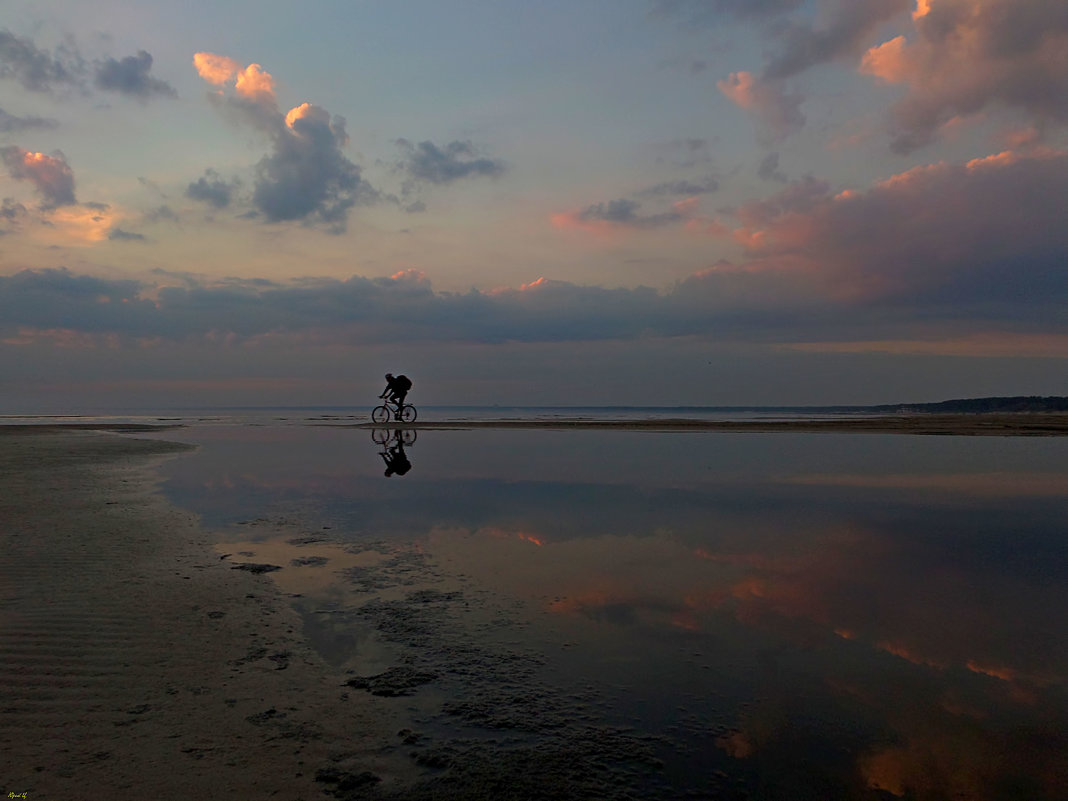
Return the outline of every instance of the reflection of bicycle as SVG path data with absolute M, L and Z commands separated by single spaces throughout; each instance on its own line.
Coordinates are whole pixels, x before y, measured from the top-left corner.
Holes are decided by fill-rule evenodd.
M 384 445 L 395 439 L 399 439 L 406 446 L 413 445 L 417 438 L 417 431 L 414 429 L 396 429 L 396 430 L 376 428 L 372 430 L 372 440 L 377 444 Z
M 399 404 L 388 400 L 382 405 L 376 406 L 372 411 L 371 417 L 374 423 L 385 423 L 391 421 L 410 423 L 415 421 L 417 417 L 417 410 L 413 405 L 407 404 Z

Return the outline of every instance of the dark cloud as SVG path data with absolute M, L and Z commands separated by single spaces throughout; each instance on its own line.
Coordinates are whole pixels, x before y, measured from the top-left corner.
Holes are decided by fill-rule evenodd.
M 744 225 L 751 227 L 765 225 L 791 214 L 805 214 L 830 196 L 830 183 L 807 175 L 803 179 L 791 183 L 779 192 L 762 200 L 745 203 L 735 213 Z
M 402 152 L 402 159 L 396 163 L 396 168 L 406 174 L 410 180 L 417 183 L 448 184 L 465 178 L 478 176 L 496 177 L 504 173 L 506 168 L 503 162 L 481 156 L 471 141 L 453 141 L 441 148 L 427 140 L 416 144 L 402 138 L 394 141 Z
M 12 178 L 31 182 L 43 200 L 43 208 L 49 209 L 65 205 L 76 204 L 74 189 L 74 176 L 62 153 L 57 151 L 50 155 L 26 151 L 16 146 L 0 147 L 0 157 Z
M 792 77 L 812 67 L 848 56 L 857 57 L 869 43 L 869 39 L 882 23 L 910 9 L 914 5 L 913 0 L 835 0 L 827 5 L 823 27 L 817 27 L 794 21 L 786 22 L 778 28 L 776 35 L 780 50 L 774 54 L 764 70 L 764 80 L 780 80 Z
M 680 222 L 685 219 L 684 214 L 676 209 L 658 214 L 644 215 L 638 213 L 641 206 L 639 202 L 624 198 L 590 205 L 576 215 L 577 220 L 583 222 L 601 221 L 630 227 L 655 228 Z
M 13 331 L 21 327 L 45 329 L 69 329 L 87 333 L 129 333 L 149 327 L 152 302 L 138 297 L 142 286 L 136 281 L 95 278 L 87 275 L 76 275 L 64 268 L 59 269 L 27 270 L 0 279 L 0 328 Z
M 302 116 L 294 116 L 292 111 L 287 123 L 275 132 L 273 152 L 261 160 L 256 168 L 256 179 L 253 192 L 253 203 L 269 222 L 297 220 L 316 220 L 327 224 L 333 232 L 344 230 L 349 210 L 357 204 L 369 204 L 378 200 L 378 194 L 361 176 L 361 170 L 343 154 L 342 147 L 347 141 L 344 118 L 331 117 L 324 109 L 304 104 Z
M 955 165 L 939 164 L 916 168 L 860 192 L 831 193 L 826 183 L 810 178 L 792 184 L 773 197 L 741 207 L 737 213 L 743 227 L 733 233 L 736 239 L 747 244 L 751 263 L 763 270 L 780 270 L 804 274 L 834 297 L 885 306 L 943 307 L 948 315 L 987 314 L 1045 321 L 1063 329 L 1063 308 L 1068 290 L 1068 227 L 1063 225 L 1063 209 L 1068 207 L 1068 153 L 1024 157 L 1007 154 Z
M 19 203 L 12 198 L 4 198 L 0 207 L 0 227 L 0 234 L 5 234 L 17 227 L 20 220 L 27 215 L 27 210 L 23 204 Z
M 177 92 L 168 82 L 150 76 L 153 58 L 147 51 L 139 50 L 136 56 L 129 56 L 119 60 L 109 58 L 96 66 L 95 84 L 98 88 L 131 96 L 144 100 L 154 96 L 177 97 Z
M 31 39 L 19 37 L 6 30 L 0 30 L 0 77 L 17 81 L 27 90 L 38 92 L 50 92 L 59 87 L 79 87 L 84 83 L 85 64 L 72 43 L 57 47 L 52 54 L 38 48 Z
M 19 132 L 34 129 L 52 129 L 58 127 L 58 122 L 53 119 L 34 116 L 22 117 L 15 116 L 0 108 L 0 132 L 7 133 Z
M 168 206 L 164 204 L 146 213 L 144 218 L 148 222 L 158 222 L 163 220 L 175 222 L 179 219 L 177 214 Z
M 146 241 L 146 236 L 136 233 L 129 232 L 117 227 L 111 230 L 108 235 L 108 239 L 112 241 Z
M 720 186 L 719 181 L 713 176 L 707 176 L 697 182 L 684 179 L 680 180 L 663 182 L 641 190 L 637 194 L 641 196 L 692 196 L 717 192 Z
M 226 181 L 215 169 L 207 168 L 203 176 L 196 181 L 189 184 L 185 193 L 187 197 L 208 203 L 216 208 L 224 208 L 229 205 L 237 188 L 241 185 L 238 180 Z
M 758 176 L 764 180 L 771 180 L 784 183 L 788 180 L 786 175 L 779 168 L 780 157 L 778 152 L 770 152 L 762 160 L 758 168 Z

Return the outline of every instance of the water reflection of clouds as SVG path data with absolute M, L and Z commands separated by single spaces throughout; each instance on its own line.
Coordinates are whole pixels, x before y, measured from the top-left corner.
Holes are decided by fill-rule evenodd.
M 1068 495 L 1068 475 L 1049 473 L 1018 473 L 992 472 L 988 473 L 860 475 L 848 474 L 810 474 L 790 477 L 786 482 L 803 485 L 866 488 L 884 490 L 903 490 L 936 493 L 949 492 L 998 497 L 1045 497 L 1062 498 Z
M 764 541 L 752 549 L 739 549 L 737 541 L 718 549 L 713 539 L 699 549 L 673 535 L 605 536 L 557 541 L 526 528 L 509 531 L 496 526 L 472 531 L 435 528 L 428 537 L 428 551 L 484 585 L 543 601 L 550 611 L 630 624 L 667 625 L 694 631 L 716 628 L 722 615 L 800 642 L 821 631 L 919 665 L 940 670 L 961 669 L 1036 689 L 1063 682 L 1066 656 L 1055 632 L 1068 629 L 1068 595 L 1061 585 L 1026 587 L 1011 576 L 983 575 L 918 554 L 914 542 L 879 529 L 840 525 L 821 530 L 790 530 L 778 547 Z M 530 548 L 532 539 L 545 547 Z
M 257 516 L 268 502 L 314 531 L 328 524 L 334 544 L 321 546 L 330 563 L 271 573 L 278 582 L 312 581 L 286 590 L 324 597 L 339 593 L 347 559 L 375 559 L 345 549 L 370 539 L 422 550 L 463 588 L 485 588 L 540 609 L 547 638 L 557 624 L 586 645 L 591 672 L 610 670 L 596 658 L 614 642 L 644 660 L 651 675 L 680 677 L 674 641 L 695 653 L 707 673 L 679 680 L 677 703 L 693 704 L 710 686 L 749 699 L 712 747 L 762 776 L 809 771 L 814 761 L 841 786 L 920 798 L 1055 797 L 1054 778 L 1068 755 L 1064 691 L 1068 677 L 1068 569 L 1063 540 L 1068 480 L 1064 443 L 868 437 L 641 437 L 501 435 L 479 432 L 423 432 L 418 444 L 419 470 L 401 482 L 384 482 L 374 444 L 319 431 L 306 440 L 297 431 L 273 453 L 258 439 L 169 463 L 172 492 L 224 515 Z M 261 559 L 262 541 L 246 543 Z

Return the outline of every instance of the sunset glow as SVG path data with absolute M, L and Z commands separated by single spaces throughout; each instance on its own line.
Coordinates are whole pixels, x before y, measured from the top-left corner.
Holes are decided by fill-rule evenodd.
M 0 291 L 8 300 L 0 341 L 23 342 L 28 327 L 113 337 L 122 348 L 162 342 L 160 371 L 180 378 L 197 348 L 247 378 L 300 379 L 304 403 L 348 401 L 371 392 L 382 362 L 406 362 L 440 403 L 658 403 L 667 379 L 682 393 L 673 403 L 707 405 L 931 401 L 966 395 L 1068 394 L 1063 312 L 1068 241 L 1060 216 L 1068 201 L 1068 117 L 1060 100 L 1068 89 L 1068 29 L 1045 0 L 956 0 L 847 4 L 628 1 L 610 11 L 620 30 L 603 28 L 603 7 L 548 12 L 532 27 L 513 3 L 451 11 L 421 0 L 405 14 L 390 6 L 346 9 L 232 5 L 213 14 L 152 7 L 132 21 L 104 5 L 14 0 L 0 72 L 6 98 L 0 113 Z M 23 344 L 2 363 L 26 402 L 63 403 L 45 389 L 54 377 L 28 365 Z M 102 380 L 137 380 L 134 361 L 110 360 L 97 364 Z M 120 292 L 156 305 L 119 304 L 103 315 L 90 297 Z M 223 383 L 192 400 L 241 400 Z M 327 398 L 341 370 L 353 380 L 341 398 Z M 270 361 L 247 358 L 252 347 L 277 349 Z M 808 381 L 833 372 L 839 382 Z

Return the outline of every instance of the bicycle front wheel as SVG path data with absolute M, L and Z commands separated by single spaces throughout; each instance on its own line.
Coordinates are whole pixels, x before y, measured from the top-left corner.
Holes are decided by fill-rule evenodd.
M 391 418 L 391 411 L 386 405 L 379 405 L 372 410 L 372 421 L 376 423 L 387 423 Z
M 410 423 L 415 421 L 417 417 L 417 411 L 415 407 L 410 405 L 405 405 L 401 412 L 401 422 Z

